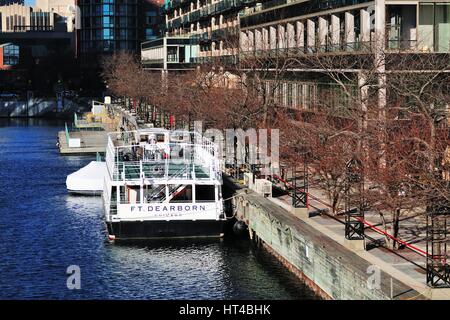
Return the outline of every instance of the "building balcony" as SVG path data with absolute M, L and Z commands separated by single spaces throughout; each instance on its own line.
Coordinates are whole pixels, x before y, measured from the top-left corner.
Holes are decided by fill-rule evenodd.
M 239 29 L 236 27 L 226 27 L 228 28 L 223 28 L 212 31 L 211 36 L 211 40 L 224 40 L 237 37 L 239 33 Z
M 406 51 L 421 51 L 423 50 L 419 50 L 418 44 L 418 40 L 402 39 L 387 39 L 386 44 L 386 48 L 387 50 Z
M 43 26 L 34 26 L 26 25 L 28 26 L 23 25 L 19 26 L 15 25 L 17 26 L 14 26 L 14 32 L 53 32 L 54 30 L 54 26 L 49 25 Z
M 190 62 L 191 58 L 197 56 L 198 50 L 198 45 L 192 43 L 189 37 L 166 37 L 142 43 L 141 48 L 141 62 L 144 68 L 162 70 L 185 70 L 193 67 Z
M 316 13 L 330 9 L 336 9 L 370 2 L 372 0 L 351 0 L 329 1 L 324 1 L 318 0 L 298 2 L 299 1 L 283 0 L 274 0 L 272 1 L 266 2 L 252 8 L 249 8 L 240 13 L 241 27 L 247 27 L 254 26 L 306 15 Z M 280 6 L 284 4 L 286 6 Z
M 360 53 L 368 53 L 373 48 L 374 42 L 352 42 L 354 43 L 338 44 L 332 44 L 308 46 L 297 47 L 253 50 L 241 50 L 240 55 L 241 59 L 249 59 L 257 57 L 268 58 L 281 58 L 298 57 L 303 55 L 318 54 L 341 53 L 351 53 L 355 54 Z
M 197 22 L 200 18 L 200 10 L 196 10 L 189 13 L 189 18 L 191 22 Z
M 236 55 L 220 55 L 219 51 L 216 56 L 207 56 L 191 58 L 191 63 L 196 64 L 215 64 L 230 65 L 234 65 L 238 64 L 238 56 Z

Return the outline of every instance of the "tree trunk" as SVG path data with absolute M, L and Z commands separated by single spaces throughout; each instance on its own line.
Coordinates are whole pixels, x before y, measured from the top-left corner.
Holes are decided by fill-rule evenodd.
M 391 230 L 392 230 L 391 234 L 394 238 L 398 238 L 399 232 L 400 214 L 400 210 L 402 209 L 397 208 L 394 213 L 393 216 L 393 218 Z M 398 249 L 398 242 L 393 240 L 392 243 L 393 243 L 392 248 L 394 250 Z

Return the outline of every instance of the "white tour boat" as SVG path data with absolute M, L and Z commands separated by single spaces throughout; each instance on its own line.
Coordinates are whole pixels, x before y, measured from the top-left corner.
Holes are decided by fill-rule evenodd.
M 222 178 L 216 144 L 197 133 L 177 130 L 173 131 L 157 128 L 109 133 L 106 155 L 107 172 L 104 183 L 103 197 L 105 216 L 110 240 L 133 240 L 159 238 L 198 237 L 223 237 L 223 228 L 226 218 L 224 213 L 221 187 Z

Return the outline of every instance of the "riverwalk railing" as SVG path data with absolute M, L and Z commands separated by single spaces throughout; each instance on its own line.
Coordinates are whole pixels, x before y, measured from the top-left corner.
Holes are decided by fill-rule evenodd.
M 131 144 L 125 143 L 134 138 L 133 132 L 122 133 L 110 134 L 106 151 L 106 161 L 109 174 L 112 180 L 117 181 L 139 181 L 143 179 L 161 180 L 160 183 L 179 183 L 179 181 L 195 180 L 208 181 L 221 181 L 221 175 L 219 159 L 217 157 L 217 146 L 206 138 L 198 139 L 199 143 L 177 142 L 150 144 Z
M 65 134 L 67 146 L 69 146 L 69 142 L 70 138 L 68 127 L 66 122 L 65 124 Z

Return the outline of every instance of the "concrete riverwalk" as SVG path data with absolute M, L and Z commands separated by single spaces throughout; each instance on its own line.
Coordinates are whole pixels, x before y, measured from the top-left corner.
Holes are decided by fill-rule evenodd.
M 426 285 L 424 268 L 426 259 L 414 252 L 406 250 L 399 255 L 381 247 L 376 247 L 360 250 L 348 246 L 344 237 L 344 225 L 337 220 L 324 215 L 317 214 L 317 209 L 326 209 L 322 203 L 311 200 L 313 206 L 306 215 L 297 215 L 293 213 L 288 198 L 279 198 L 265 197 L 242 186 L 233 200 L 237 218 L 245 222 L 249 227 L 250 235 L 256 242 L 261 244 L 292 271 L 301 278 L 322 297 L 330 299 L 397 299 L 402 300 L 425 299 L 450 299 L 450 289 L 431 289 Z M 231 180 L 226 183 L 237 184 Z M 375 233 L 369 236 L 376 237 Z

